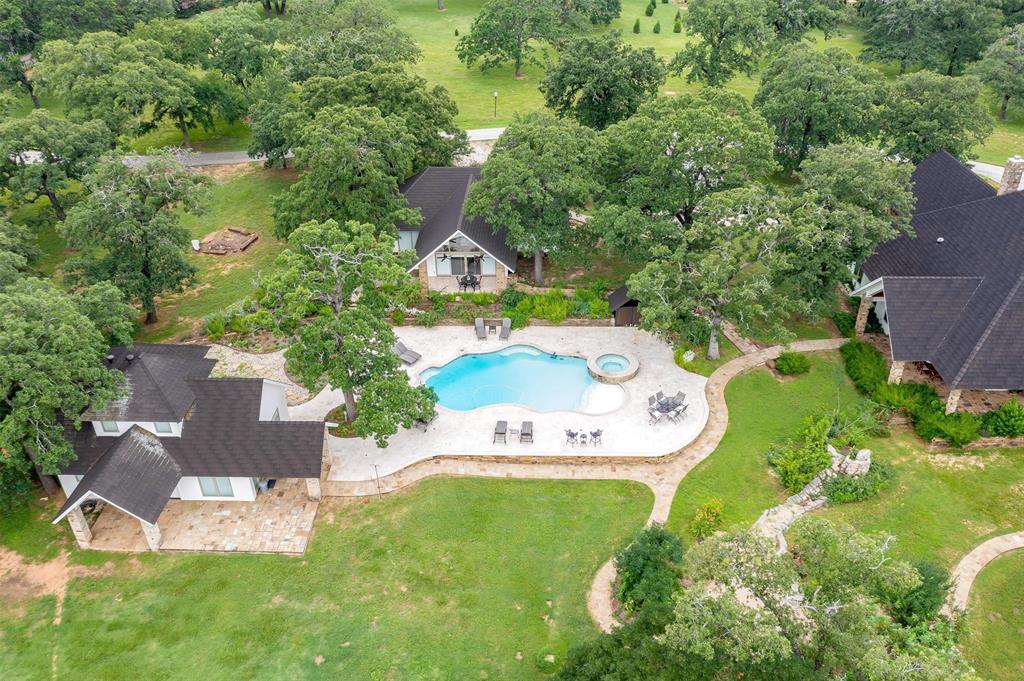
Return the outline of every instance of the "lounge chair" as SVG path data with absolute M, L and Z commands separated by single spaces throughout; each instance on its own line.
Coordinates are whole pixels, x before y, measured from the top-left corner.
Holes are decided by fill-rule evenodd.
M 521 425 L 519 439 L 520 443 L 533 443 L 533 425 L 532 421 L 523 421 Z
M 396 355 L 406 364 L 410 365 L 415 363 L 421 358 L 421 354 L 415 352 L 407 348 L 402 341 L 397 341 L 392 348 L 392 352 Z
M 485 326 L 484 322 L 482 318 L 476 318 L 474 323 L 477 337 L 480 340 L 487 340 L 487 330 Z
M 499 336 L 499 340 L 506 340 L 509 338 L 511 330 L 511 319 L 506 317 L 502 319 L 502 324 Z
M 499 420 L 496 424 L 493 437 L 492 443 L 497 443 L 499 440 L 503 443 L 507 444 L 507 421 L 503 420 Z

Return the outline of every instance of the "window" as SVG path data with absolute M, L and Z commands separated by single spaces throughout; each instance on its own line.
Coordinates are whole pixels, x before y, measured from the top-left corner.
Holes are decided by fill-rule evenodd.
M 172 428 L 170 422 L 154 422 L 154 425 L 156 433 L 172 433 Z
M 212 497 L 229 497 L 234 496 L 229 477 L 198 477 L 203 496 Z
M 103 432 L 110 433 L 114 433 L 119 432 L 119 428 L 116 421 L 101 421 L 101 428 Z

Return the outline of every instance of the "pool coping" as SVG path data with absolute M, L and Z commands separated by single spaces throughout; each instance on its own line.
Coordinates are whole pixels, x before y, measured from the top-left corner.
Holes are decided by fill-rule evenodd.
M 541 410 L 518 402 L 505 402 L 489 404 L 467 410 L 452 409 L 436 403 L 435 408 L 451 414 L 461 414 L 499 407 L 523 409 L 532 413 L 541 414 L 556 414 L 560 413 L 577 414 L 588 416 L 602 416 L 612 414 L 625 408 L 632 397 L 631 393 L 624 385 L 614 383 L 623 391 L 624 398 L 620 405 L 611 410 L 591 412 L 574 409 Z M 501 347 L 484 352 L 467 352 L 457 353 L 445 362 L 426 366 L 410 375 L 415 381 L 415 385 L 426 385 L 426 381 L 421 378 L 423 372 L 433 369 L 440 369 L 462 357 L 469 355 L 480 355 L 491 354 L 505 350 L 512 347 L 522 346 L 534 348 L 544 354 L 576 358 L 586 361 L 589 370 L 592 358 L 586 357 L 576 353 L 568 352 L 557 352 L 533 343 L 519 342 L 509 342 Z M 597 354 L 593 357 L 602 356 L 606 354 L 620 354 L 631 358 L 631 362 L 635 359 L 631 352 L 604 351 Z M 608 385 L 613 385 L 594 376 L 596 382 Z M 637 362 L 637 374 L 639 371 L 639 363 Z

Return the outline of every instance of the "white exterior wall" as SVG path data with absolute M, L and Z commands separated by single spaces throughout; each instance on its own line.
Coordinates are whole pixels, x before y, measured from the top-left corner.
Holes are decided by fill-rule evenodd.
M 287 398 L 285 391 L 285 385 L 276 381 L 264 380 L 262 388 L 259 421 L 272 421 L 275 410 L 279 412 L 279 420 L 284 421 L 289 420 Z
M 59 474 L 57 477 L 60 484 L 66 496 L 70 496 L 77 486 L 78 482 L 77 478 L 80 476 L 65 474 Z
M 96 435 L 102 437 L 117 437 L 126 432 L 133 426 L 137 425 L 158 437 L 181 437 L 182 422 L 170 422 L 171 429 L 171 433 L 158 433 L 153 422 L 116 422 L 118 426 L 118 432 L 107 432 L 103 430 L 100 420 L 91 422 Z
M 234 497 L 208 497 L 203 495 L 200 486 L 198 477 L 187 476 L 181 478 L 176 488 L 171 494 L 171 498 L 179 498 L 183 500 L 192 500 L 253 501 L 256 497 L 256 486 L 252 478 L 246 477 L 229 477 Z

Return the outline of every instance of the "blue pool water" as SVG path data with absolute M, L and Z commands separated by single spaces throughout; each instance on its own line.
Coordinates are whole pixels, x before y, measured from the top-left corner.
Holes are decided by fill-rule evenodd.
M 621 388 L 600 383 L 594 380 L 588 370 L 586 360 L 576 357 L 551 355 L 529 345 L 513 345 L 496 352 L 463 355 L 442 367 L 424 370 L 420 375 L 424 382 L 436 392 L 439 404 L 450 409 L 466 411 L 494 404 L 519 404 L 540 411 L 576 410 L 597 413 L 619 405 L 622 399 Z

